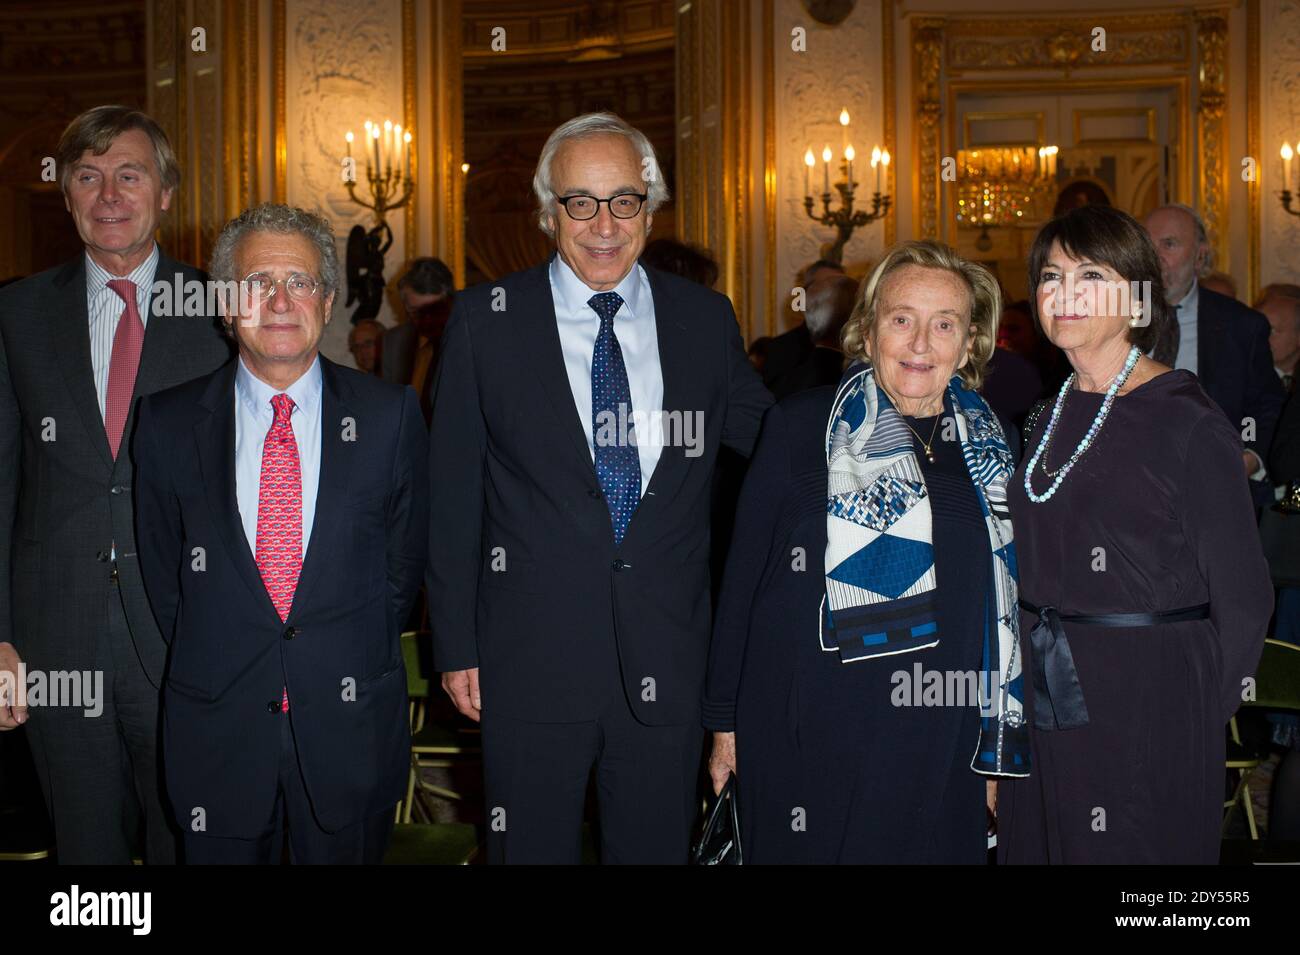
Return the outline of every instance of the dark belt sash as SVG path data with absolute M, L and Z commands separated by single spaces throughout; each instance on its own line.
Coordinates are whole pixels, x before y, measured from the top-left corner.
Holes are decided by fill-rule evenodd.
M 1090 626 L 1118 628 L 1135 628 L 1205 619 L 1210 617 L 1210 603 L 1158 613 L 1061 614 L 1053 606 L 1038 607 L 1022 599 L 1018 606 L 1039 618 L 1029 634 L 1034 656 L 1033 681 L 1035 693 L 1034 728 L 1045 731 L 1078 728 L 1088 724 L 1089 717 L 1068 640 L 1061 623 L 1068 622 Z

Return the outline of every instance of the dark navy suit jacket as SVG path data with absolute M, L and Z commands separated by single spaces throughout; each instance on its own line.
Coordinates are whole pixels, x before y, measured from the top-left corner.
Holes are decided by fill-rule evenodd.
M 409 763 L 407 689 L 399 633 L 416 597 L 427 553 L 427 436 L 414 391 L 331 363 L 322 356 L 321 463 L 315 519 L 289 616 L 282 622 L 262 583 L 237 510 L 235 483 L 235 360 L 215 372 L 142 400 L 135 443 L 137 541 L 148 597 L 169 650 L 163 702 L 163 758 L 169 797 L 180 825 L 213 836 L 249 838 L 259 835 L 272 817 L 282 748 L 280 721 L 289 718 L 307 791 L 320 826 L 331 832 L 393 807 L 403 795 Z M 290 713 L 278 713 L 282 689 L 288 687 Z

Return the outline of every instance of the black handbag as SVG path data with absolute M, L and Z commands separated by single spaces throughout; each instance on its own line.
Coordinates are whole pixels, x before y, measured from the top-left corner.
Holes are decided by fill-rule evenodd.
M 691 859 L 694 865 L 742 865 L 743 861 L 738 812 L 738 793 L 735 774 L 730 774 L 727 782 L 707 815 L 701 836 L 692 848 Z

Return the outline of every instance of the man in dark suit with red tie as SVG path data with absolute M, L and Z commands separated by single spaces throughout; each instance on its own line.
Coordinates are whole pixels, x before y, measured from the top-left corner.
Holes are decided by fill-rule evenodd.
M 381 860 L 409 767 L 406 682 L 399 637 L 425 569 L 427 434 L 414 391 L 335 364 L 317 353 L 340 280 L 330 224 L 300 209 L 268 204 L 248 210 L 226 225 L 213 250 L 212 278 L 229 286 L 222 310 L 240 356 L 214 373 L 143 401 L 135 447 L 138 541 L 148 594 L 170 652 L 163 704 L 163 755 L 169 797 L 184 834 L 188 862 L 276 863 L 286 845 L 290 861 L 304 863 L 375 863 Z
M 133 535 L 130 438 L 140 397 L 214 370 L 231 354 L 211 314 L 177 315 L 176 303 L 203 280 L 201 273 L 162 254 L 153 237 L 181 179 L 176 160 L 161 128 L 148 115 L 124 106 L 101 106 L 78 116 L 66 129 L 57 148 L 59 182 L 85 248 L 84 256 L 0 290 L 0 688 L 25 664 L 30 684 L 35 675 L 78 674 L 81 692 L 66 699 L 0 700 L 0 731 L 25 724 L 54 831 L 58 858 L 63 863 L 129 864 L 139 849 L 150 864 L 176 861 L 176 837 L 163 806 L 156 745 L 159 691 L 166 649 L 146 600 Z M 97 686 L 103 690 L 96 705 L 86 697 Z

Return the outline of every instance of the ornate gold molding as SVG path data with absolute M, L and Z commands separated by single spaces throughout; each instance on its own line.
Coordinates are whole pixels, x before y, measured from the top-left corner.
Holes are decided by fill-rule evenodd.
M 894 0 L 881 0 L 881 25 L 883 70 L 882 95 L 883 104 L 882 141 L 896 158 L 898 152 L 896 138 L 895 44 L 894 25 Z M 895 244 L 897 237 L 897 202 L 893 202 L 888 210 L 883 225 L 884 246 L 886 250 Z M 895 163 L 891 163 L 886 169 L 884 190 L 887 195 L 895 196 Z
M 938 219 L 940 165 L 939 160 L 939 123 L 942 112 L 940 92 L 945 22 L 944 18 L 919 18 L 913 21 L 912 32 L 913 66 L 913 97 L 917 112 L 914 134 L 913 195 L 917 198 L 914 214 L 914 234 L 919 238 L 939 238 Z
M 1067 72 L 1094 67 L 1112 67 L 1116 64 L 1149 66 L 1172 65 L 1184 68 L 1189 62 L 1186 22 L 1181 12 L 1136 15 L 1103 15 L 1080 18 L 1026 19 L 963 18 L 950 20 L 946 32 L 945 67 L 951 71 L 986 69 L 1062 69 Z M 1098 51 L 1092 49 L 1092 32 L 1097 26 L 1106 29 L 1106 49 Z
M 774 0 L 764 0 L 762 34 L 763 52 L 763 75 L 762 79 L 764 126 L 764 232 L 766 295 L 765 323 L 761 334 L 769 336 L 776 334 L 777 317 L 781 310 L 776 288 L 777 198 L 776 114 L 774 24 Z
M 1260 0 L 1247 0 L 1246 8 L 1247 24 L 1246 56 L 1247 68 L 1247 103 L 1246 107 L 1247 155 L 1256 159 L 1255 177 L 1247 182 L 1249 238 L 1247 280 L 1248 302 L 1254 301 L 1259 289 L 1259 264 L 1261 233 L 1261 193 L 1259 180 L 1265 160 L 1261 151 L 1260 68 L 1261 45 L 1260 40 Z
M 417 116 L 416 81 L 416 37 L 415 0 L 402 0 L 402 72 L 403 126 L 408 130 L 415 128 Z M 405 251 L 408 259 L 415 257 L 419 242 L 417 232 L 419 192 L 419 179 L 405 209 Z M 418 144 L 417 137 L 413 135 L 410 147 L 412 169 L 419 169 Z
M 286 0 L 272 0 L 272 20 L 271 29 L 273 84 L 273 110 L 274 132 L 273 136 L 274 164 L 273 200 L 278 203 L 287 202 L 287 148 L 286 125 L 286 53 L 287 41 Z
M 1224 263 L 1228 236 L 1228 212 L 1226 204 L 1226 111 L 1228 23 L 1225 10 L 1196 11 L 1195 16 L 1199 69 L 1197 116 L 1197 133 L 1199 180 L 1198 209 L 1207 229 L 1211 246 L 1218 253 L 1218 263 Z
M 1201 64 L 1210 64 L 1209 82 L 1203 77 L 1197 107 L 1201 183 L 1196 198 L 1212 201 L 1220 242 L 1226 231 L 1224 148 L 1226 129 L 1226 12 L 1216 8 L 1202 11 L 1173 10 L 1162 12 L 1067 18 L 917 17 L 912 22 L 912 79 L 917 118 L 913 126 L 915 156 L 913 176 L 914 230 L 919 237 L 940 237 L 942 194 L 938 178 L 941 143 L 940 116 L 956 111 L 955 90 L 999 91 L 1060 89 L 1171 88 L 1179 95 L 1178 124 L 1169 136 L 1179 146 L 1171 192 L 1182 201 L 1193 201 L 1188 127 L 1181 119 L 1187 112 L 1194 40 Z M 976 74 L 1020 70 L 1060 70 L 1061 79 L 974 79 Z M 1098 76 L 1071 78 L 1071 72 L 1104 67 L 1136 68 L 1135 73 L 1114 78 Z M 1092 30 L 1099 26 L 1106 30 L 1106 52 L 1092 51 Z

